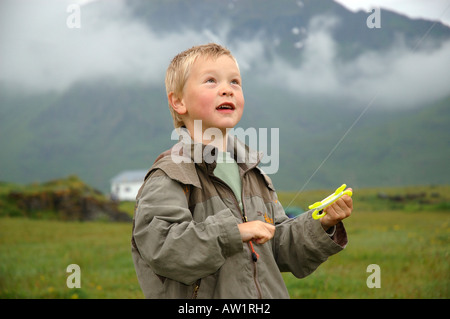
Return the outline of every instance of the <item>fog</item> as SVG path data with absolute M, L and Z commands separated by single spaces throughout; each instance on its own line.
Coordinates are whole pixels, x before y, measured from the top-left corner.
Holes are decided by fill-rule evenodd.
M 400 37 L 398 43 L 387 51 L 382 53 L 370 52 L 362 54 L 352 61 L 343 61 L 338 58 L 337 51 L 337 44 L 331 34 L 332 28 L 340 22 L 336 18 L 325 16 L 320 16 L 312 19 L 308 30 L 311 30 L 300 53 L 305 63 L 297 67 L 292 67 L 285 61 L 278 59 L 269 66 L 270 82 L 275 83 L 281 83 L 283 87 L 302 95 L 336 97 L 353 100 L 359 103 L 366 103 L 375 96 L 379 105 L 383 107 L 396 108 L 404 108 L 413 107 L 438 100 L 450 95 L 450 41 L 446 42 L 434 49 L 417 47 L 412 49 L 408 49 Z
M 330 31 L 341 22 L 334 16 L 317 16 L 310 20 L 305 38 L 297 50 L 303 63 L 294 66 L 278 55 L 268 61 L 265 54 L 278 44 L 270 42 L 260 34 L 248 39 L 231 39 L 228 25 L 221 26 L 213 30 L 205 29 L 200 32 L 190 29 L 169 33 L 159 34 L 141 21 L 134 18 L 123 1 L 80 2 L 85 4 L 80 7 L 80 28 L 68 28 L 67 21 L 71 14 L 66 8 L 75 1 L 38 0 L 34 1 L 8 0 L 0 3 L 0 85 L 34 93 L 66 90 L 76 83 L 94 80 L 110 81 L 129 84 L 140 83 L 145 85 L 163 87 L 165 69 L 173 56 L 182 50 L 197 44 L 214 41 L 228 46 L 237 58 L 242 72 L 246 74 L 246 78 L 256 79 L 263 85 L 271 85 L 304 96 L 319 97 L 324 96 L 350 99 L 363 104 L 377 94 L 379 104 L 386 107 L 408 108 L 437 100 L 450 95 L 450 73 L 448 69 L 450 62 L 450 41 L 434 47 L 428 46 L 426 39 L 415 49 L 407 48 L 400 37 L 397 44 L 384 53 L 366 52 L 351 61 L 341 61 L 337 54 L 337 44 Z

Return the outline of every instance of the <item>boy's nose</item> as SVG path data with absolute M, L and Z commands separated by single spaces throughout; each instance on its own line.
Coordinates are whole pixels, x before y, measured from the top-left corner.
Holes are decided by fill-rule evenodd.
M 220 95 L 225 96 L 232 96 L 233 94 L 233 90 L 232 92 L 231 88 L 227 87 L 223 87 L 220 92 Z

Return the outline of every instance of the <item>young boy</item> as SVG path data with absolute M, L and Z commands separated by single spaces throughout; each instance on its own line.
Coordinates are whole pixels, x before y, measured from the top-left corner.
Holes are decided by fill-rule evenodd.
M 240 121 L 244 106 L 241 75 L 236 61 L 228 49 L 216 44 L 208 44 L 191 48 L 177 55 L 169 65 L 166 76 L 166 88 L 170 110 L 176 127 L 183 138 L 170 150 L 163 153 L 158 157 L 148 173 L 137 197 L 132 236 L 132 254 L 139 282 L 146 298 L 290 298 L 280 272 L 290 271 L 299 278 L 307 276 L 330 256 L 342 250 L 347 243 L 347 236 L 341 220 L 348 217 L 352 210 L 352 198 L 346 195 L 325 209 L 327 213 L 321 220 L 313 220 L 310 211 L 294 219 L 287 218 L 270 179 L 257 167 L 261 155 L 227 133 Z

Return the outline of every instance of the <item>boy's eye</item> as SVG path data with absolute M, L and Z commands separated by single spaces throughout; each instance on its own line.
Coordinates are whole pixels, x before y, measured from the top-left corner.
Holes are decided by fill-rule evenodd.
M 207 83 L 215 83 L 216 82 L 214 78 L 209 78 L 211 79 L 207 79 L 206 82 Z
M 235 85 L 240 85 L 240 81 L 238 80 L 232 80 L 231 83 Z

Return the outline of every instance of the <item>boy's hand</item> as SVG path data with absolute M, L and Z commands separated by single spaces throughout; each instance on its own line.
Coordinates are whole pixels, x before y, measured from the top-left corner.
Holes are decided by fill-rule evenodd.
M 252 221 L 238 224 L 238 226 L 243 242 L 253 241 L 254 243 L 261 244 L 265 243 L 273 237 L 275 232 L 275 226 L 261 221 Z
M 331 205 L 325 208 L 324 211 L 328 213 L 320 219 L 322 226 L 325 231 L 338 223 L 342 220 L 350 216 L 353 209 L 353 202 L 351 197 L 347 195 L 341 196 L 341 198 Z M 349 190 L 353 190 L 350 187 Z

